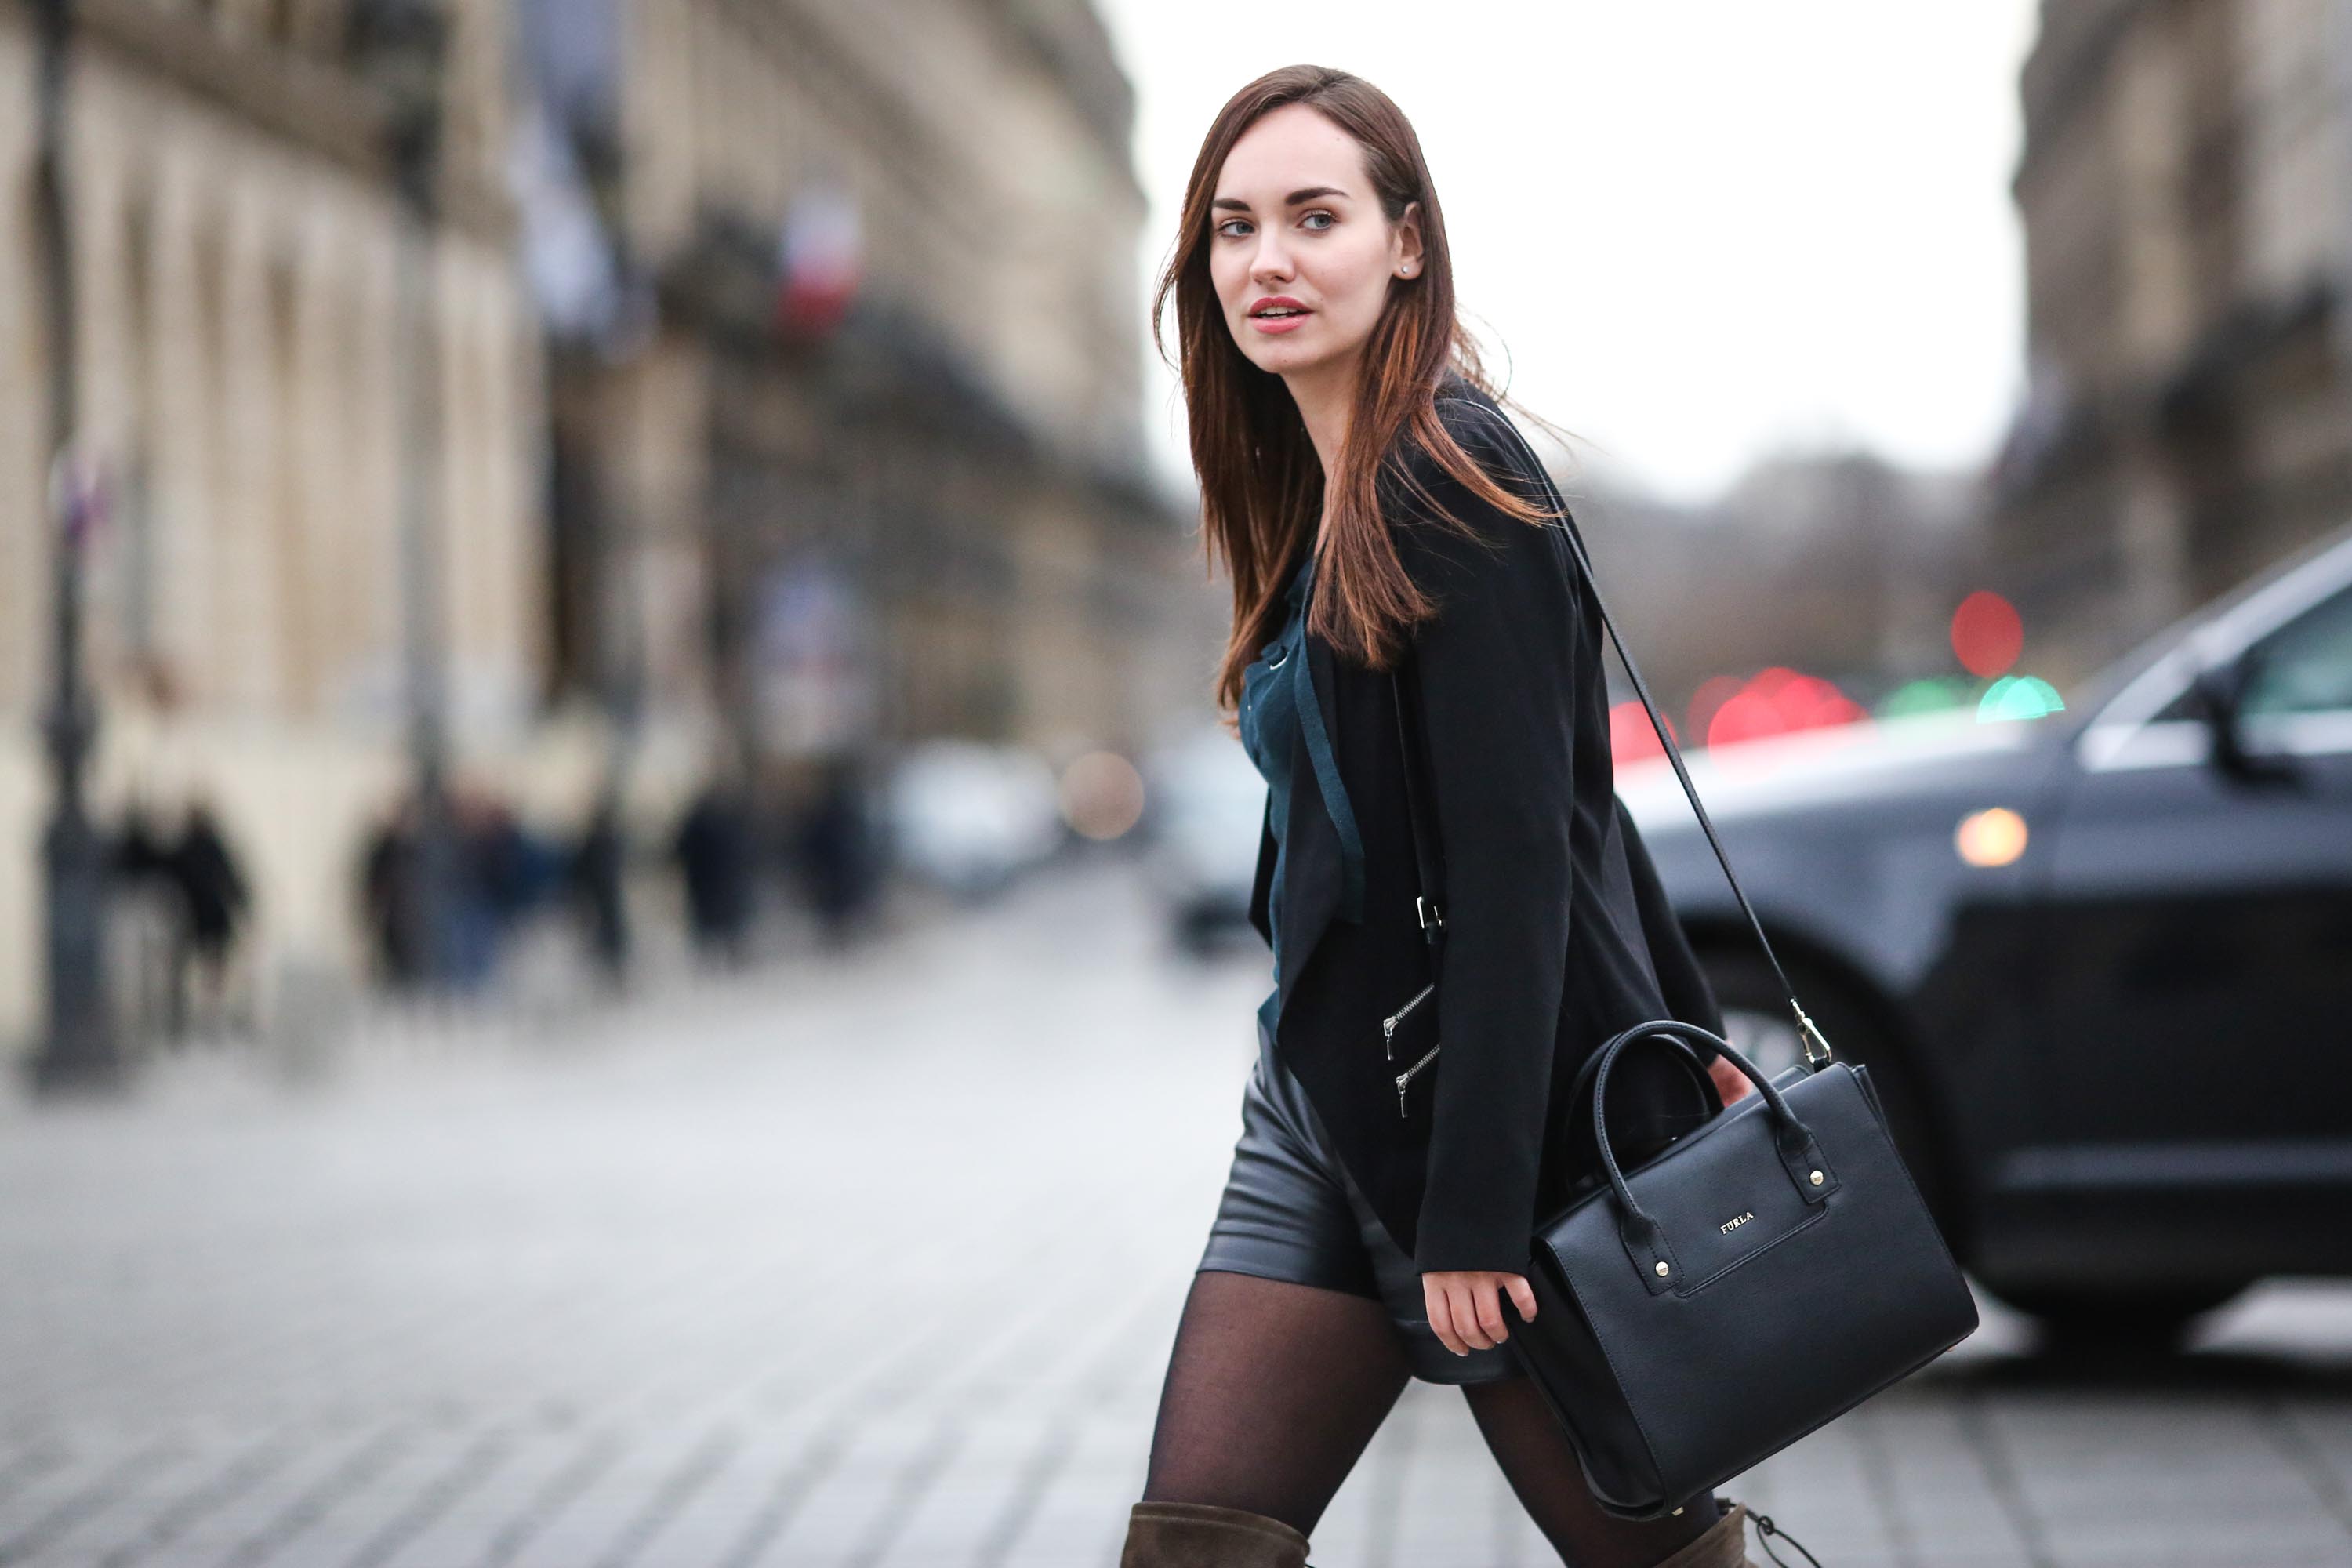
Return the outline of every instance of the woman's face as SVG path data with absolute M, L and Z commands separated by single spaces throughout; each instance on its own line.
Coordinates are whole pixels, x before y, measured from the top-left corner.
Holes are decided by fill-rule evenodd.
M 1212 201 L 1211 275 L 1227 325 L 1244 355 L 1263 370 L 1295 379 L 1349 371 L 1384 307 L 1391 283 L 1417 277 L 1423 261 L 1417 204 L 1410 205 L 1397 224 L 1387 222 L 1367 174 L 1360 145 L 1323 114 L 1304 104 L 1289 104 L 1265 114 L 1238 139 L 1227 155 Z M 1275 307 L 1301 313 L 1266 315 Z

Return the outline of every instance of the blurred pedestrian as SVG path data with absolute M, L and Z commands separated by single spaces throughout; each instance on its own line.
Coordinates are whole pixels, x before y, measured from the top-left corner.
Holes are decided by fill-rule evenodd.
M 757 847 L 749 808 L 739 790 L 716 778 L 698 791 L 677 827 L 672 848 L 682 876 L 692 938 L 698 952 L 730 965 L 740 964 L 748 955 L 748 935 L 753 907 Z
M 408 989 L 427 980 L 428 944 L 434 938 L 422 919 L 423 860 L 420 804 L 412 793 L 397 802 L 370 836 L 364 852 L 362 873 L 362 892 L 379 983 L 394 989 Z
M 210 805 L 201 799 L 189 805 L 179 836 L 167 853 L 168 874 L 181 899 L 183 921 L 173 969 L 173 1029 L 176 1034 L 199 1012 L 215 1027 L 225 1022 L 229 977 L 236 936 L 249 904 L 248 883 Z
M 110 873 L 130 887 L 143 886 L 164 877 L 168 873 L 169 848 L 151 808 L 143 801 L 134 800 L 127 806 L 109 855 Z
M 601 790 L 586 826 L 574 847 L 571 863 L 572 893 L 585 932 L 588 951 L 598 972 L 615 986 L 625 979 L 631 942 L 625 900 L 626 845 L 618 791 L 609 786 Z
M 175 1043 L 181 1008 L 176 973 L 184 921 L 182 900 L 171 874 L 171 844 L 145 800 L 135 797 L 127 806 L 109 850 L 109 875 L 113 887 L 109 913 L 110 924 L 120 923 L 124 963 L 120 976 L 131 1028 Z
M 449 920 L 448 977 L 460 989 L 479 990 L 493 981 L 509 939 L 532 912 L 549 900 L 562 881 L 562 858 L 545 838 L 527 828 L 509 802 L 485 787 L 468 786 L 452 791 L 453 816 L 456 822 L 457 873 Z
M 856 759 L 846 754 L 826 757 L 820 766 L 816 784 L 798 826 L 796 863 L 804 897 L 828 945 L 839 947 L 847 943 L 877 886 L 878 867 L 867 804 Z

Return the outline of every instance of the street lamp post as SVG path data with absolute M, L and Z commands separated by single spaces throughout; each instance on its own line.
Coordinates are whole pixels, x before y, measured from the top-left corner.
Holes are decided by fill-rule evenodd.
M 37 41 L 37 143 L 34 195 L 48 333 L 49 508 L 55 558 L 53 595 L 53 684 L 44 726 L 54 794 L 43 847 L 47 924 L 47 1029 L 34 1065 L 34 1083 L 44 1091 L 106 1087 L 121 1079 L 123 1066 L 108 1013 L 103 971 L 106 852 L 88 811 L 87 768 L 98 722 L 82 661 L 83 546 L 96 497 L 76 458 L 77 339 L 65 159 L 64 95 L 73 16 L 70 0 L 31 0 Z
M 449 974 L 450 899 L 457 867 L 447 784 L 448 746 L 442 628 L 441 558 L 436 510 L 440 445 L 435 285 L 444 67 L 448 23 L 438 0 L 367 0 L 352 15 L 354 51 L 362 74 L 373 83 L 382 102 L 400 214 L 394 378 L 400 426 L 400 537 L 406 699 L 417 837 L 415 895 L 396 912 L 426 985 L 436 986 Z

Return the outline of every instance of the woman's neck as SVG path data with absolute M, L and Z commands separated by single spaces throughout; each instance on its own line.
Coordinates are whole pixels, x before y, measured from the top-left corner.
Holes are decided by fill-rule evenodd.
M 1336 468 L 1348 432 L 1356 382 L 1356 355 L 1350 354 L 1344 363 L 1321 365 L 1285 379 L 1320 463 L 1327 482 Z

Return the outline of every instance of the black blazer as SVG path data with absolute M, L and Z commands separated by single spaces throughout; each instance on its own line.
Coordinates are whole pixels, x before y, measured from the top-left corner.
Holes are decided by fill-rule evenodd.
M 1422 1269 L 1526 1270 L 1532 1226 L 1594 1170 L 1590 1128 L 1564 1104 L 1577 1070 L 1598 1045 L 1631 1024 L 1670 1016 L 1721 1032 L 1721 1015 L 1613 787 L 1600 611 L 1558 525 L 1530 527 L 1478 500 L 1410 444 L 1382 468 L 1382 508 L 1408 573 L 1441 606 L 1418 630 L 1411 663 L 1428 752 L 1423 773 L 1444 858 L 1445 942 L 1435 1059 L 1413 1083 L 1403 1117 L 1380 1024 L 1427 980 L 1429 959 L 1413 913 L 1416 878 L 1389 678 L 1339 655 L 1310 632 L 1305 648 L 1364 853 L 1361 920 L 1344 917 L 1340 841 L 1304 756 L 1291 773 L 1276 1052 L 1305 1089 L 1336 1152 L 1389 1232 Z M 1630 1056 L 1610 1095 L 1620 1155 L 1660 1143 L 1712 1110 L 1660 1050 Z M 1545 491 L 1492 398 L 1452 374 L 1436 401 L 1443 425 L 1498 483 L 1542 504 Z M 1252 923 L 1271 942 L 1267 911 L 1275 857 L 1269 802 L 1251 910 Z M 1447 529 L 1394 480 L 1401 468 L 1478 533 L 1477 544 Z

